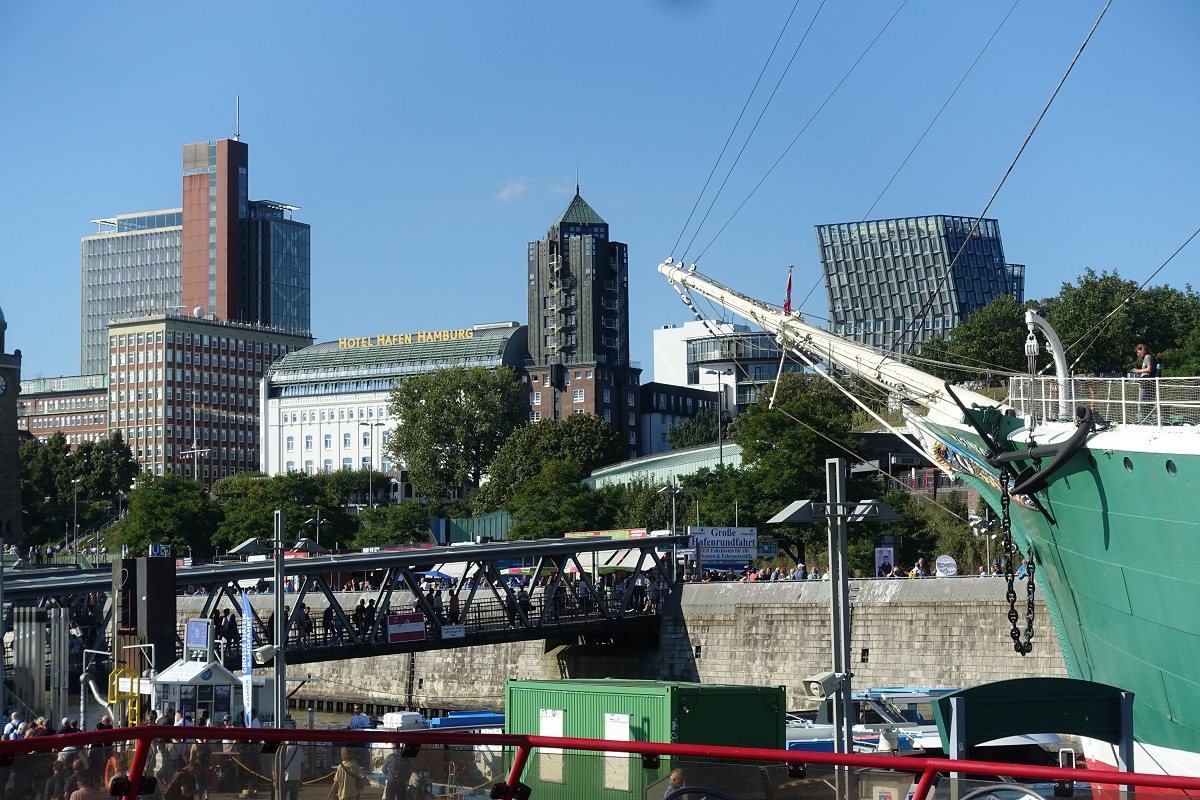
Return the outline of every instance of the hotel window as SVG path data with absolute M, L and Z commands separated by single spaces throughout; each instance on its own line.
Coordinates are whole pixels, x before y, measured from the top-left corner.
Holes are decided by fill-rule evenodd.
M 332 460 L 326 458 L 323 462 L 323 472 L 327 474 L 332 472 Z
M 541 412 L 537 410 L 530 411 L 530 422 L 537 422 L 541 420 Z
M 347 457 L 348 458 L 343 458 L 342 463 L 342 469 L 348 470 L 352 469 L 352 459 Z
M 314 471 L 314 463 L 310 460 L 305 460 L 305 472 L 311 475 Z
M 351 433 L 344 433 L 343 436 L 343 445 L 344 449 L 349 449 L 352 445 Z
M 288 436 L 286 439 L 286 451 L 290 452 L 294 451 L 294 437 Z
M 627 404 L 630 408 L 635 406 L 635 398 L 633 393 L 627 393 Z
M 573 392 L 573 403 L 583 403 L 585 399 L 584 390 L 582 389 L 574 389 Z
M 530 401 L 531 405 L 539 405 L 541 402 L 541 392 L 532 392 L 530 396 Z
M 611 424 L 612 420 L 612 412 L 608 409 L 604 409 L 603 415 L 605 422 Z
M 332 449 L 332 434 L 324 434 L 324 449 Z
M 305 435 L 305 447 L 306 451 L 311 451 L 313 448 L 313 435 Z
M 549 373 L 542 374 L 542 386 L 547 387 L 550 385 L 549 380 L 550 382 L 550 377 Z
M 289 460 L 286 464 L 286 472 L 291 472 L 295 471 L 295 462 Z

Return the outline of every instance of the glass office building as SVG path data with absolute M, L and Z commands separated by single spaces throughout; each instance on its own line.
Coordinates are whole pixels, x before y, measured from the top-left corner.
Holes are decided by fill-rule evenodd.
M 1024 301 L 1024 266 L 1006 263 L 997 220 L 984 218 L 968 241 L 974 218 L 941 215 L 821 225 L 816 227 L 829 308 L 829 325 L 834 332 L 865 344 L 907 352 L 933 336 L 943 335 L 1002 293 L 1012 295 L 1019 303 Z
M 250 201 L 248 218 L 244 223 L 239 292 L 241 318 L 255 320 L 265 325 L 295 331 L 311 330 L 310 311 L 311 307 L 310 226 L 286 217 L 295 207 L 268 201 Z
M 82 239 L 81 374 L 88 375 L 107 371 L 108 326 L 115 322 L 157 314 L 181 314 L 215 320 L 255 324 L 308 337 L 311 329 L 310 226 L 291 218 L 297 207 L 248 197 L 248 145 L 243 142 L 227 139 L 183 145 L 182 208 L 97 219 L 99 234 Z
M 94 221 L 99 227 L 99 233 L 82 239 L 81 315 L 81 372 L 85 375 L 106 373 L 108 364 L 108 328 L 109 320 L 182 309 L 182 209 L 168 210 L 124 215 Z

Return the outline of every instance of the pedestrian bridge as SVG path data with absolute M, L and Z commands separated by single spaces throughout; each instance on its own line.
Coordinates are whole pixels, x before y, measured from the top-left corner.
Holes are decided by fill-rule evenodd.
M 686 546 L 688 536 L 624 538 L 585 536 L 560 539 L 382 550 L 373 552 L 284 558 L 287 621 L 286 662 L 294 664 L 545 638 L 559 644 L 599 643 L 657 638 L 657 603 L 676 588 L 675 547 Z M 177 616 L 213 619 L 218 653 L 231 669 L 241 665 L 242 592 L 246 592 L 251 618 L 253 649 L 274 644 L 274 559 L 251 560 L 176 567 Z M 108 571 L 39 575 L 33 570 L 6 576 L 3 601 L 22 606 L 54 606 L 91 608 L 97 630 L 110 629 L 112 577 Z M 182 623 L 177 650 L 182 649 Z

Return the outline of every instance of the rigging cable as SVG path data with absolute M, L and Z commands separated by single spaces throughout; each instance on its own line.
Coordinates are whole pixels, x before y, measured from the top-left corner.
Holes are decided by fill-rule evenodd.
M 800 0 L 796 0 L 754 84 L 704 184 L 671 250 L 672 254 L 680 243 L 713 177 L 725 154 L 772 59 L 782 39 L 799 4 Z
M 777 338 L 781 351 L 790 355 L 793 361 L 810 367 L 869 415 L 890 430 L 915 451 L 923 454 L 933 460 L 928 452 L 876 413 L 850 392 L 825 370 L 818 368 L 797 349 L 791 348 Z M 840 450 L 862 463 L 868 463 L 865 458 L 783 408 L 772 404 L 770 409 L 778 411 L 787 418 L 805 427 Z M 716 339 L 721 334 L 713 327 L 714 321 L 703 314 L 696 306 L 688 287 L 675 284 L 676 289 L 697 318 Z M 727 353 L 729 359 L 741 373 L 747 374 L 736 352 Z M 903 482 L 876 465 L 876 471 L 901 487 L 907 488 Z M 960 521 L 966 521 L 953 510 L 935 500 L 930 501 Z M 714 310 L 715 306 L 710 298 L 705 298 Z M 778 373 L 774 382 L 778 384 L 780 377 Z M 879 388 L 868 384 L 874 392 Z
M 909 330 L 915 330 L 928 314 L 940 290 L 953 273 L 954 269 L 996 198 L 1012 172 L 1050 108 L 1098 27 L 1113 0 L 1107 1 L 1043 108 L 980 214 L 975 219 L 971 228 L 958 251 L 922 307 L 917 317 L 894 340 L 889 352 L 894 352 Z
M 822 0 L 794 51 L 757 118 L 721 183 L 717 189 L 704 215 L 698 224 L 683 254 L 682 260 L 686 260 L 687 253 L 691 248 L 712 211 L 719 197 L 749 144 L 758 127 L 766 113 L 801 49 L 805 43 L 826 1 Z M 714 164 L 714 173 L 717 168 Z
M 1151 280 L 1161 272 L 1168 264 L 1200 234 L 1200 228 L 1197 228 L 1169 257 L 1119 304 L 1089 330 L 1070 345 L 1065 347 L 1064 351 L 1071 351 L 1092 333 L 1096 334 L 1087 344 L 1068 368 L 1068 373 L 1078 364 L 1112 322 L 1116 314 L 1127 306 L 1137 294 L 1141 292 Z M 1048 366 L 1043 368 L 1039 373 L 1045 372 Z
M 796 135 L 788 144 L 781 153 L 730 216 L 695 259 L 698 262 L 736 217 L 803 135 L 857 68 L 907 4 L 908 0 L 902 0 L 899 6 L 839 81 L 832 91 L 825 98 Z

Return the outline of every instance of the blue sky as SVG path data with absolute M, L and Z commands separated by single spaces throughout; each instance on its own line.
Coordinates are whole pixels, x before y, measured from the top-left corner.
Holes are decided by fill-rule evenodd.
M 686 311 L 654 268 L 665 256 L 684 254 L 674 243 L 793 3 L 648 0 L 604 3 L 240 3 L 0 4 L 0 210 L 6 237 L 0 252 L 0 304 L 9 322 L 8 349 L 23 349 L 25 378 L 79 373 L 79 238 L 95 231 L 89 219 L 180 205 L 182 144 L 233 136 L 235 95 L 241 95 L 241 136 L 250 146 L 250 196 L 301 205 L 297 218 L 312 225 L 313 323 L 317 340 L 525 319 L 525 251 L 571 199 L 578 170 L 583 195 L 630 249 L 632 354 L 651 374 L 653 328 L 687 319 Z M 902 0 L 817 3 L 801 0 L 749 113 L 753 119 L 816 14 L 809 34 L 687 257 L 714 277 L 754 296 L 781 303 L 788 263 L 796 265 L 796 303 L 820 279 L 813 225 L 861 219 L 1013 3 Z M 1184 0 L 1117 0 L 988 215 L 999 219 L 1007 258 L 1027 265 L 1027 296 L 1050 296 L 1089 267 L 1143 280 L 1200 224 L 1200 4 Z M 870 215 L 979 214 L 1103 5 L 1099 0 L 1048 3 L 1022 0 L 956 97 Z M 899 7 L 892 23 L 725 230 L 718 232 Z M 1199 274 L 1200 244 L 1193 244 L 1153 281 L 1181 287 Z M 804 310 L 825 314 L 824 289 L 818 288 Z

